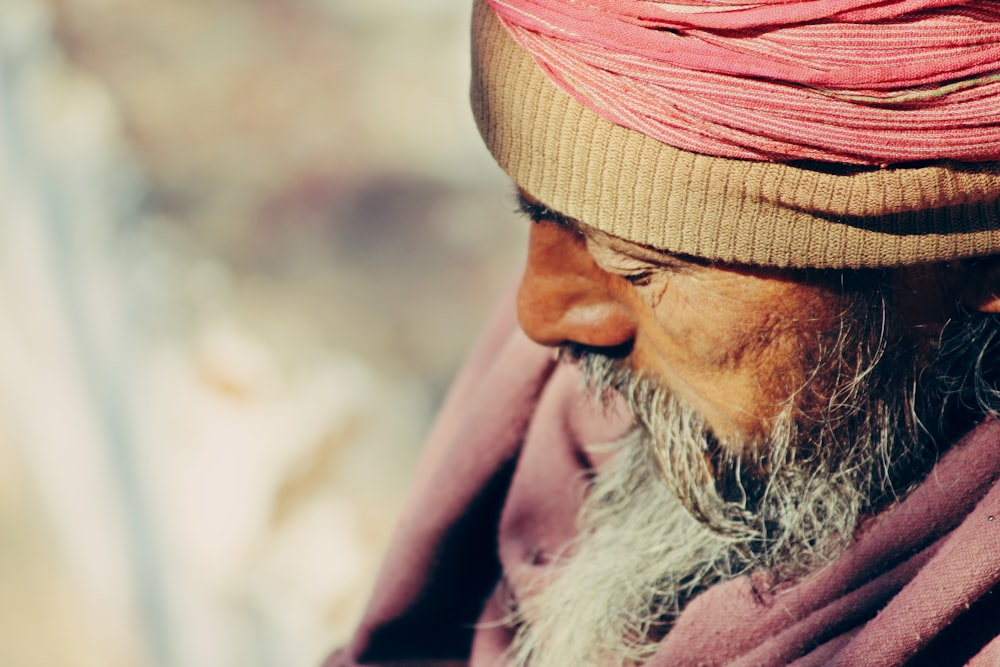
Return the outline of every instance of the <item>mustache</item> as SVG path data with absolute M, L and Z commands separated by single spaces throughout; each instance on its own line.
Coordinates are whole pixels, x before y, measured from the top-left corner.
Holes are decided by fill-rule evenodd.
M 566 343 L 558 349 L 557 359 L 561 362 L 577 366 L 581 373 L 583 386 L 586 393 L 606 404 L 613 398 L 613 391 L 625 397 L 635 392 L 629 391 L 641 381 L 649 381 L 639 372 L 634 370 L 628 360 L 632 348 L 631 344 L 610 348 L 596 348 L 574 343 Z
M 631 345 L 614 348 L 596 348 L 570 343 L 559 347 L 558 361 L 576 366 L 580 372 L 582 386 L 586 394 L 606 407 L 619 398 L 623 400 L 639 426 L 651 431 L 655 429 L 656 414 L 652 411 L 662 410 L 669 404 L 676 404 L 680 402 L 661 380 L 646 372 L 634 368 L 629 359 Z M 696 412 L 684 404 L 685 411 L 691 413 Z
M 584 393 L 606 408 L 622 399 L 634 420 L 638 430 L 644 432 L 649 464 L 660 472 L 660 479 L 670 487 L 692 516 L 720 533 L 740 532 L 762 496 L 767 485 L 766 458 L 759 450 L 760 443 L 732 443 L 725 447 L 700 412 L 683 401 L 659 379 L 632 366 L 626 353 L 622 349 L 594 348 L 568 343 L 559 349 L 559 360 L 579 367 Z

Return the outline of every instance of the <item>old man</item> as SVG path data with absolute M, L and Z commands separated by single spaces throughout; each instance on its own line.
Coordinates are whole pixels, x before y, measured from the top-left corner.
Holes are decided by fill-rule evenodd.
M 1000 654 L 1000 189 L 1000 6 L 985 0 L 690 0 L 477 0 L 473 20 L 473 109 L 487 147 L 516 184 L 519 207 L 531 222 L 528 258 L 519 292 L 500 308 L 442 410 L 372 601 L 351 644 L 330 658 L 328 665 L 632 666 L 731 665 L 999 665 Z

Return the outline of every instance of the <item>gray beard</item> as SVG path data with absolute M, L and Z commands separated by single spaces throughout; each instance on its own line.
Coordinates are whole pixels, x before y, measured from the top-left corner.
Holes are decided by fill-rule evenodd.
M 614 390 L 626 399 L 639 427 L 616 445 L 621 450 L 609 470 L 598 474 L 579 517 L 579 537 L 511 615 L 517 632 L 511 656 L 515 664 L 536 667 L 640 664 L 650 657 L 676 617 L 694 595 L 715 583 L 753 572 L 763 595 L 769 586 L 795 580 L 843 553 L 860 521 L 898 499 L 923 478 L 937 457 L 937 441 L 952 434 L 941 397 L 955 393 L 944 373 L 936 375 L 917 351 L 885 333 L 894 330 L 880 292 L 851 306 L 840 329 L 817 341 L 814 376 L 788 402 L 764 442 L 718 443 L 701 417 L 659 384 L 629 370 L 621 361 L 573 349 L 566 354 L 580 362 L 587 387 L 599 398 Z M 940 350 L 937 357 L 952 358 L 956 354 Z

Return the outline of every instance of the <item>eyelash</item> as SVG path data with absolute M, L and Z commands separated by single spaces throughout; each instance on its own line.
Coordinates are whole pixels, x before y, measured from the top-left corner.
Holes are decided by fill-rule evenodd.
M 521 198 L 518 198 L 517 204 L 515 211 L 518 215 L 522 216 L 535 223 L 552 220 L 553 214 L 551 210 L 546 207 L 528 202 Z
M 623 275 L 622 278 L 634 286 L 646 286 L 652 281 L 653 275 L 653 271 L 643 271 L 635 274 Z
M 580 230 L 567 218 L 543 205 L 534 204 L 519 197 L 516 212 L 530 221 L 536 224 L 552 224 L 569 229 L 575 233 L 582 236 Z

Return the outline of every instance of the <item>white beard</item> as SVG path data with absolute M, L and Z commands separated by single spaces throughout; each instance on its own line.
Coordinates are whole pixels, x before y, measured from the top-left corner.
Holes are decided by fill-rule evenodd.
M 766 571 L 774 582 L 793 580 L 838 556 L 849 542 L 860 519 L 896 500 L 925 475 L 936 456 L 936 436 L 926 432 L 914 405 L 916 355 L 911 351 L 888 358 L 882 338 L 862 341 L 842 329 L 817 364 L 827 382 L 797 391 L 798 404 L 786 406 L 765 443 L 751 443 L 739 457 L 713 439 L 700 417 L 655 383 L 637 376 L 617 362 L 598 355 L 581 354 L 585 378 L 598 397 L 613 387 L 627 399 L 641 427 L 618 443 L 621 449 L 610 469 L 598 475 L 580 514 L 578 539 L 511 614 L 518 633 L 510 653 L 514 665 L 541 667 L 637 665 L 649 658 L 675 618 L 694 595 L 715 583 L 754 571 Z M 939 395 L 927 390 L 930 403 Z

